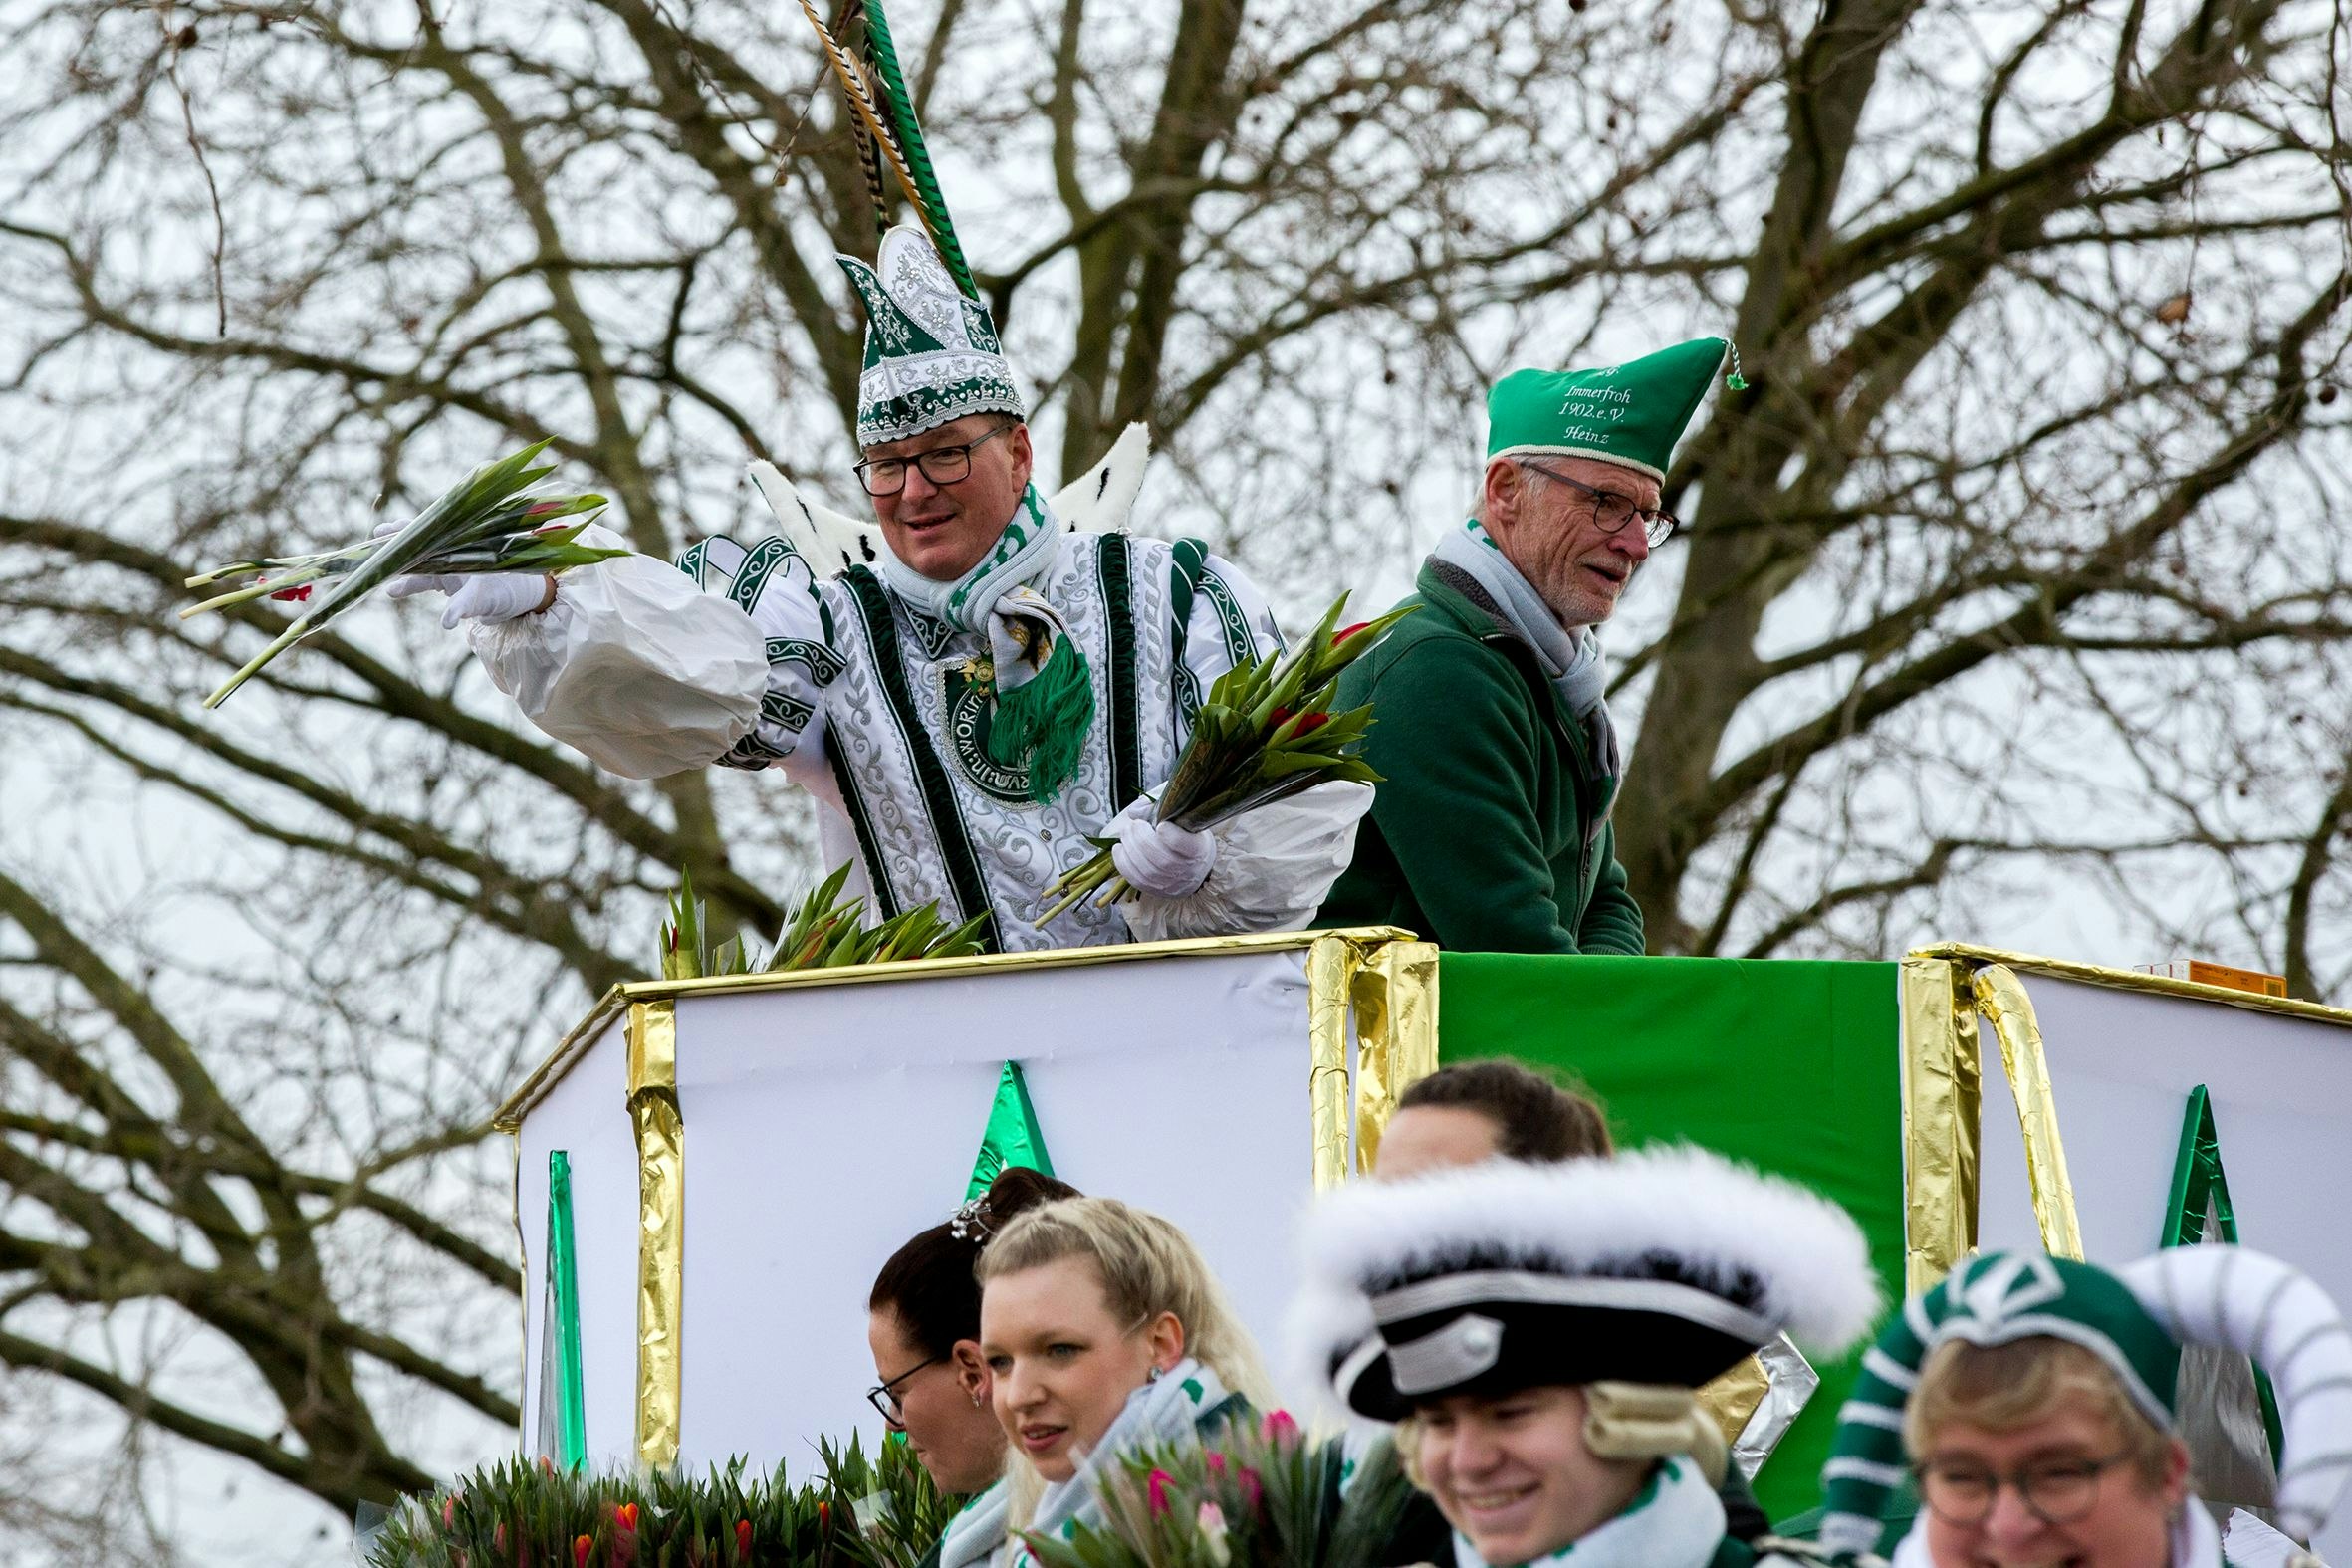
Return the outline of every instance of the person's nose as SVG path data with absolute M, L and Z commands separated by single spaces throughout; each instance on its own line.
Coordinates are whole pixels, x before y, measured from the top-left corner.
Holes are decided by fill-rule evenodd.
M 918 502 L 940 494 L 943 488 L 931 481 L 923 472 L 919 463 L 910 461 L 907 465 L 900 499 L 902 505 L 909 501 Z
M 1646 526 L 1641 520 L 1635 519 L 1609 538 L 1612 547 L 1632 563 L 1638 565 L 1647 560 L 1652 551 L 1647 539 Z
M 1477 1423 L 1463 1422 L 1452 1435 L 1449 1456 L 1452 1472 L 1457 1481 L 1475 1480 L 1490 1474 L 1501 1462 L 1501 1449 Z
M 1989 1540 L 2006 1546 L 2028 1541 L 2046 1527 L 2041 1519 L 2027 1506 L 2021 1490 L 2011 1481 L 1999 1485 L 1981 1527 Z
M 1017 1413 L 1035 1408 L 1042 1401 L 1044 1391 L 1035 1378 L 1018 1364 L 1008 1371 L 993 1374 L 991 1395 L 1002 1408 Z

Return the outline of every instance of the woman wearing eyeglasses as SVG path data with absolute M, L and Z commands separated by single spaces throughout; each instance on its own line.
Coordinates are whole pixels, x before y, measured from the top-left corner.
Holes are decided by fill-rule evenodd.
M 961 1568 L 986 1556 L 1015 1568 L 1032 1568 L 1021 1532 L 1061 1532 L 1100 1521 L 1095 1482 L 1137 1446 L 1197 1441 L 1272 1399 L 1256 1348 L 1192 1241 L 1171 1222 L 1113 1200 L 1088 1198 L 1044 1205 L 1003 1228 L 981 1256 L 981 1339 L 996 1415 L 1012 1445 L 1002 1513 L 982 1521 L 959 1517 L 942 1547 L 941 1568 Z
M 2174 1247 L 2117 1272 L 2032 1252 L 1966 1259 L 1940 1286 L 1909 1303 L 1866 1359 L 1826 1469 L 1822 1545 L 1841 1551 L 1872 1551 L 1907 1449 L 1922 1508 L 1894 1554 L 1899 1568 L 2220 1568 L 2228 1561 L 2279 1561 L 2298 1550 L 2249 1514 L 2234 1514 L 2227 1539 L 2193 1489 L 2177 1402 L 2183 1351 L 2202 1347 L 2247 1357 L 2270 1372 L 2284 1434 L 2275 1503 L 2279 1528 L 2304 1541 L 2327 1519 L 2352 1469 L 2352 1338 L 2333 1303 L 2307 1278 L 2279 1261 L 2235 1246 Z
M 1000 1173 L 983 1197 L 965 1205 L 951 1220 L 918 1233 L 895 1252 L 876 1277 L 869 1299 L 868 1337 L 878 1380 L 867 1396 L 893 1433 L 903 1433 L 914 1455 L 944 1494 L 978 1497 L 999 1486 L 1008 1441 L 989 1404 L 989 1376 L 979 1351 L 980 1293 L 974 1266 L 992 1234 L 1018 1215 L 1041 1204 L 1078 1196 L 1076 1188 L 1018 1166 Z

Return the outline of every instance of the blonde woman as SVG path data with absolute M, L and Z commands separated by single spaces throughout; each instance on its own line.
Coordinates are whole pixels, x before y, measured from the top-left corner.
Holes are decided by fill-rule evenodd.
M 1835 1204 L 1694 1149 L 1665 1149 L 1538 1168 L 1502 1161 L 1344 1190 L 1321 1203 L 1308 1224 L 1307 1280 L 1294 1321 L 1311 1364 L 1355 1416 L 1396 1424 L 1399 1458 L 1451 1525 L 1454 1568 L 1507 1568 L 1571 1559 L 1577 1568 L 1741 1568 L 1759 1553 L 1729 1535 L 1719 1487 L 1727 1458 L 1721 1433 L 1697 1403 L 1696 1389 L 1783 1331 L 1833 1352 L 1867 1329 L 1879 1299 L 1860 1230 Z
M 941 1568 L 964 1568 L 983 1559 L 1025 1565 L 1018 1537 L 1024 1531 L 1070 1533 L 1078 1523 L 1098 1520 L 1094 1486 L 1119 1456 L 1141 1445 L 1197 1440 L 1272 1398 L 1259 1355 L 1197 1249 L 1176 1225 L 1114 1200 L 1083 1198 L 1046 1204 L 1014 1219 L 990 1241 L 976 1268 L 982 1287 L 980 1341 L 995 1412 L 1011 1444 L 1003 1508 L 960 1516 L 942 1544 Z
M 2234 1245 L 2172 1247 L 2116 1272 L 2039 1253 L 1998 1253 L 1965 1260 L 1936 1288 L 1910 1301 L 1867 1356 L 1824 1470 L 1822 1545 L 1845 1552 L 1874 1550 L 1907 1449 L 1923 1507 L 1894 1554 L 1899 1568 L 1991 1568 L 2063 1562 L 2071 1568 L 2221 1568 L 2226 1561 L 2278 1561 L 2296 1549 L 2250 1514 L 2234 1515 L 2227 1540 L 2191 1487 L 2189 1451 L 2179 1435 L 2176 1402 L 2183 1349 L 2201 1345 L 2246 1356 L 2271 1374 L 2283 1431 L 2275 1505 L 2280 1528 L 2304 1541 L 2324 1523 L 2352 1472 L 2352 1333 L 2323 1291 L 2284 1262 Z

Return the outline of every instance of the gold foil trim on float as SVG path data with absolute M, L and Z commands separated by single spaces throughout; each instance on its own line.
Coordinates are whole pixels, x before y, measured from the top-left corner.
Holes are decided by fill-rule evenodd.
M 672 1001 L 630 1003 L 627 1019 L 627 1100 L 639 1162 L 638 1339 L 635 1437 L 639 1464 L 655 1470 L 673 1465 L 680 1450 L 682 1418 L 683 1124 L 676 1092 L 676 1029 Z
M 2218 1003 L 2243 1009 L 2304 1018 L 2341 1025 L 2352 1025 L 2352 1009 L 2289 998 L 2277 998 L 2169 977 L 1959 943 L 1942 943 L 1913 951 L 1912 957 L 1948 959 L 1974 966 L 1998 964 L 2019 974 L 2038 974 L 2104 988 Z
M 1412 1083 L 1435 1072 L 1439 1063 L 1439 951 L 1435 943 L 1397 939 L 1383 942 L 1374 948 L 1356 974 L 1352 985 L 1357 1050 L 1354 1103 L 1355 1134 L 1354 1173 L 1370 1174 L 1375 1166 L 1380 1140 L 1402 1092 Z
M 2032 1005 L 2015 973 L 2003 964 L 1992 963 L 1976 968 L 1970 980 L 1976 1006 L 1994 1030 L 2018 1114 L 2031 1197 L 2043 1249 L 2053 1255 L 2080 1261 L 2084 1256 L 2077 1213 L 2063 1149 L 2053 1091 L 2042 1040 Z
M 1976 1245 L 1981 1144 L 1981 1057 L 1974 998 L 1960 964 L 1915 953 L 1899 965 L 1899 992 L 1901 1128 L 1905 1193 L 1905 1289 L 1915 1295 L 1933 1287 Z
M 1380 1136 L 1403 1088 L 1436 1068 L 1438 1056 L 1438 953 L 1437 946 L 1385 928 L 1364 932 L 1330 932 L 1316 936 L 1307 956 L 1311 1174 L 1316 1192 L 1327 1191 L 1372 1168 Z

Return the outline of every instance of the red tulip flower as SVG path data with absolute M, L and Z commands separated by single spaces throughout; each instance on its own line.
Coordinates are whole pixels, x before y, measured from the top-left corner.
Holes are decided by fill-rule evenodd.
M 612 1505 L 612 1516 L 617 1527 L 621 1532 L 632 1533 L 638 1528 L 639 1507 L 635 1502 Z
M 1166 1470 L 1154 1467 L 1147 1476 L 1147 1502 L 1150 1513 L 1155 1517 L 1163 1516 L 1169 1513 L 1171 1507 L 1168 1490 L 1173 1478 Z
M 740 1561 L 748 1562 L 752 1551 L 753 1535 L 752 1523 L 747 1519 L 739 1521 L 735 1528 L 735 1536 L 738 1557 Z
M 576 1568 L 586 1568 L 593 1549 L 593 1538 L 586 1533 L 577 1536 L 573 1545 L 573 1552 Z

